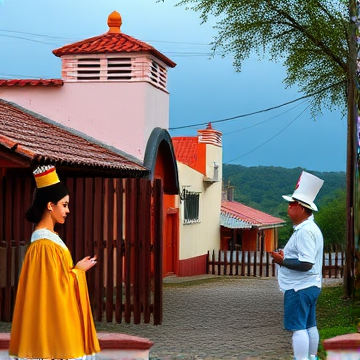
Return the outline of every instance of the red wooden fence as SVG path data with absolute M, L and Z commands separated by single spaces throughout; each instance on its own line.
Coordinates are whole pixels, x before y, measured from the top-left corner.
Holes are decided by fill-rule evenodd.
M 254 251 L 218 251 L 216 254 L 214 250 L 212 253 L 208 252 L 207 259 L 207 274 L 225 275 L 248 276 L 258 276 L 263 277 L 276 276 L 276 266 L 272 262 L 272 258 L 270 254 L 266 252 Z M 324 253 L 323 258 L 323 277 L 332 277 L 336 278 L 343 277 L 343 271 L 345 263 L 345 253 L 339 252 L 334 252 L 332 253 Z
M 162 187 L 161 180 L 155 180 L 153 189 L 149 180 L 141 179 L 66 178 L 65 181 L 70 193 L 70 213 L 65 226 L 56 229 L 70 250 L 75 263 L 86 255 L 98 255 L 98 264 L 87 273 L 89 294 L 95 321 L 118 322 L 150 323 L 153 313 L 153 324 L 161 324 L 162 318 L 162 198 Z M 0 237 L 0 321 L 11 321 L 16 293 L 17 284 L 22 262 L 33 228 L 24 218 L 25 210 L 30 206 L 33 189 L 32 181 L 28 178 L 2 177 L 0 193 Z

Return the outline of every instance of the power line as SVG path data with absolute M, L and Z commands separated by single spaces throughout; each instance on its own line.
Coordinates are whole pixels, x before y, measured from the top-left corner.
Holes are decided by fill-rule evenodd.
M 34 33 L 19 31 L 4 29 L 0 29 L 0 36 L 36 42 L 47 44 L 54 44 L 52 43 L 33 39 L 28 37 L 12 35 L 6 34 L 8 33 L 33 36 L 43 38 L 55 40 L 73 41 L 77 41 L 77 40 L 59 36 L 55 36 L 46 34 L 42 34 Z M 144 42 L 151 43 L 164 43 L 180 45 L 195 46 L 210 46 L 210 44 L 200 43 L 183 42 L 160 40 L 143 40 Z M 213 52 L 207 53 L 180 52 L 172 52 L 170 51 L 166 53 L 178 56 L 211 56 L 215 54 Z M 1 34 L 3 31 L 5 34 Z
M 225 133 L 223 133 L 223 136 L 236 133 L 239 132 L 252 128 L 267 122 L 273 119 L 281 116 L 289 112 L 295 108 L 307 102 L 309 100 L 306 100 L 302 102 L 287 110 L 281 113 L 271 117 L 265 120 L 252 125 L 248 126 L 244 128 L 232 131 Z
M 21 34 L 26 35 L 49 38 L 63 40 L 69 40 L 69 38 L 61 36 L 52 35 L 46 34 L 40 34 L 27 32 L 19 31 L 4 29 L 0 28 L 0 32 L 11 33 Z M 185 45 L 206 46 L 210 46 L 210 44 L 206 43 L 201 43 L 181 42 L 176 41 L 158 40 L 142 40 L 145 42 L 152 43 L 150 42 L 165 43 L 174 44 Z
M 145 40 L 143 41 L 150 42 L 166 43 L 175 44 L 188 45 L 205 46 L 210 46 L 210 44 L 204 43 L 196 43 L 182 42 L 161 40 Z
M 12 30 L 2 29 L 0 27 L 0 32 L 11 33 L 26 35 L 28 35 L 40 37 L 55 39 L 63 40 L 67 40 L 68 38 L 63 37 L 59 36 L 55 36 L 46 34 L 40 34 L 25 32 Z M 2 34 L 1 36 L 3 36 Z
M 0 76 L 6 78 L 15 79 L 13 78 L 22 79 L 34 79 L 45 78 L 49 78 L 46 76 L 40 76 L 26 75 L 12 74 L 8 74 L 0 73 Z M 59 77 L 54 77 L 57 78 Z M 52 78 L 54 78 L 53 76 Z
M 55 43 L 47 42 L 43 41 L 29 38 L 13 35 L 0 34 L 0 36 L 9 38 L 13 38 L 23 40 L 39 43 L 43 44 L 52 45 Z
M 54 41 L 46 41 L 38 39 L 34 39 L 29 37 L 15 35 L 3 34 L 0 33 L 0 37 L 10 38 L 34 42 L 42 44 L 58 46 L 59 44 L 59 40 L 63 40 L 67 42 L 72 41 L 64 38 L 57 37 L 47 36 L 44 35 L 45 38 L 51 39 Z M 184 52 L 178 51 L 161 51 L 166 55 L 176 57 L 201 57 L 199 56 L 208 57 L 212 57 L 219 54 L 214 53 L 210 52 L 206 52 L 182 51 Z M 43 36 L 38 34 L 33 34 L 21 32 L 14 32 L 14 33 L 34 35 L 35 36 Z M 190 44 L 192 43 L 187 43 Z
M 162 51 L 163 54 L 174 57 L 191 57 L 202 56 L 213 57 L 213 55 L 218 55 L 220 54 L 206 53 L 186 52 L 174 52 Z
M 210 122 L 212 124 L 230 121 L 233 120 L 250 116 L 270 111 L 290 104 L 313 96 L 321 93 L 331 88 L 339 85 L 345 82 L 346 81 L 340 81 L 336 83 L 335 83 L 315 92 L 308 95 L 303 96 L 282 104 L 265 109 L 261 110 L 232 117 L 218 120 L 212 120 L 200 123 L 175 127 L 170 127 L 169 130 L 175 130 L 200 126 L 206 125 Z
M 297 117 L 288 124 L 281 130 L 269 139 L 264 142 L 255 148 L 244 154 L 243 154 L 240 156 L 225 163 L 224 161 L 224 164 L 228 164 L 241 158 L 255 151 L 272 140 L 285 130 L 301 116 L 311 105 L 309 104 Z

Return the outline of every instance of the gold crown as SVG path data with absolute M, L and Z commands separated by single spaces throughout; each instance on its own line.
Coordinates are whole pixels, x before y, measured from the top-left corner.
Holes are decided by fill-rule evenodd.
M 53 185 L 60 182 L 58 175 L 57 175 L 55 167 L 50 165 L 45 165 L 47 166 L 40 166 L 33 172 L 36 183 L 37 188 L 41 188 Z

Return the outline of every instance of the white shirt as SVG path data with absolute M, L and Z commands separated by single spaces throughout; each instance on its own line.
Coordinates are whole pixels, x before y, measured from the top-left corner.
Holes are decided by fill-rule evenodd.
M 296 291 L 313 286 L 321 288 L 322 276 L 323 252 L 323 237 L 321 231 L 314 221 L 313 214 L 310 217 L 301 223 L 294 227 L 294 231 L 284 249 L 284 259 L 297 259 L 302 262 L 308 262 L 313 264 L 313 267 L 308 271 L 303 272 L 289 269 L 283 266 L 279 267 L 278 276 L 278 282 L 281 290 L 284 291 L 292 289 Z

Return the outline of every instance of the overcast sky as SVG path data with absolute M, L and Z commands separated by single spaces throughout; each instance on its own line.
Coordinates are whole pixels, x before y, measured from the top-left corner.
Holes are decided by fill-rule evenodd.
M 164 4 L 151 0 L 0 0 L 0 78 L 61 78 L 61 60 L 52 54 L 52 50 L 67 44 L 108 32 L 107 17 L 114 9 L 120 13 L 123 21 L 122 32 L 149 43 L 177 63 L 176 67 L 169 70 L 170 112 L 170 128 L 213 122 L 213 127 L 223 133 L 223 162 L 248 166 L 279 166 L 288 168 L 301 167 L 307 170 L 324 171 L 346 171 L 346 119 L 341 116 L 340 111 L 318 114 L 315 120 L 311 118 L 307 102 L 300 101 L 255 115 L 222 122 L 217 121 L 274 107 L 301 97 L 296 88 L 286 89 L 282 82 L 286 73 L 281 65 L 254 58 L 245 62 L 241 73 L 236 73 L 230 56 L 223 58 L 219 56 L 211 57 L 211 42 L 215 34 L 214 23 L 201 25 L 199 14 L 173 5 L 178 1 L 166 0 Z M 206 127 L 202 125 L 169 131 L 172 136 L 197 135 L 197 129 Z

